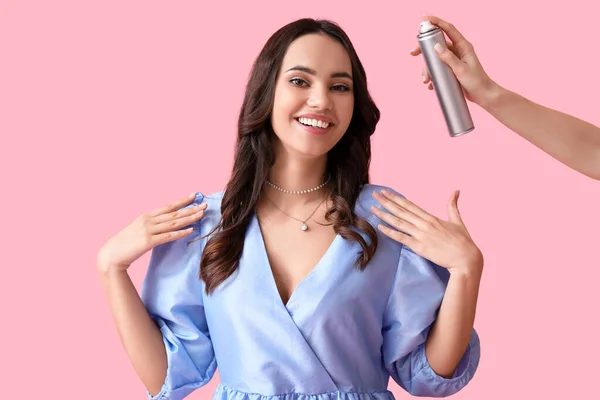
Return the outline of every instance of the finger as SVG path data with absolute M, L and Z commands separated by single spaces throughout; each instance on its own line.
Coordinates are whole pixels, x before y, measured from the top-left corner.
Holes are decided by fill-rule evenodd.
M 161 234 L 166 232 L 178 230 L 182 228 L 192 224 L 198 221 L 203 217 L 205 213 L 204 209 L 202 209 L 189 216 L 182 217 L 172 220 L 166 221 L 162 223 L 154 225 L 150 229 L 151 234 Z
M 408 235 L 390 228 L 382 224 L 378 224 L 378 229 L 384 234 L 394 240 L 411 248 L 413 248 L 417 242 L 414 238 Z
M 418 43 L 410 52 L 411 55 L 416 56 L 422 53 L 421 52 L 420 46 Z M 454 46 L 452 42 L 450 41 L 446 41 L 448 48 L 449 48 L 453 51 L 454 50 Z
M 189 235 L 193 232 L 193 227 L 192 227 L 182 230 L 167 232 L 157 235 L 153 236 L 152 243 L 154 248 L 155 247 L 162 244 L 180 239 Z
M 448 207 L 449 217 L 449 221 L 461 226 L 466 235 L 470 238 L 472 238 L 462 219 L 458 206 L 458 199 L 460 195 L 460 191 L 458 190 L 453 193 L 450 199 Z
M 194 201 L 196 197 L 196 193 L 193 193 L 188 196 L 182 199 L 176 201 L 165 206 L 152 211 L 152 212 L 148 213 L 149 216 L 153 217 L 180 209 Z
M 426 221 L 434 219 L 434 217 L 407 199 L 401 196 L 391 192 L 385 189 L 384 188 L 381 192 L 383 196 L 398 205 L 421 219 Z M 412 221 L 409 221 L 417 226 L 419 226 Z
M 451 196 L 448 203 L 448 210 L 449 222 L 456 223 L 454 224 L 464 225 L 459 211 L 457 202 L 460 193 L 457 189 Z
M 407 221 L 416 227 L 418 227 L 421 222 L 421 218 L 413 213 L 397 204 L 395 201 L 377 192 L 373 192 L 373 196 L 377 201 L 380 204 L 388 211 L 394 215 Z
M 461 75 L 466 64 L 466 63 L 458 58 L 451 50 L 444 46 L 439 43 L 435 44 L 434 49 L 442 61 L 448 65 L 457 76 Z
M 441 28 L 447 35 L 455 46 L 461 46 L 469 43 L 466 38 L 462 35 L 454 25 L 438 17 L 429 15 L 425 15 L 423 18 L 429 21 L 433 24 Z
M 422 77 L 423 83 L 426 84 L 430 82 L 430 76 L 426 66 L 423 68 Z
M 371 210 L 378 218 L 387 223 L 394 228 L 413 237 L 416 232 L 416 227 L 412 224 L 407 221 L 380 209 L 375 206 L 371 206 Z
M 168 213 L 162 214 L 152 218 L 152 222 L 157 224 L 194 214 L 200 210 L 205 210 L 207 207 L 207 203 L 200 203 L 202 204 L 197 204 L 191 207 L 185 207 Z
M 431 82 L 431 77 L 428 70 L 427 66 L 424 66 L 422 72 L 422 80 L 424 84 Z M 447 42 L 448 49 L 449 48 L 452 52 L 452 44 L 449 42 Z M 434 88 L 432 87 L 434 86 L 430 85 L 428 86 L 430 90 Z

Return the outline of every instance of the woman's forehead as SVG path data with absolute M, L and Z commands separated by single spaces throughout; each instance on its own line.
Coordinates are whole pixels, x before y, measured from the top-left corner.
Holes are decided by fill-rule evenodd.
M 288 48 L 283 60 L 282 67 L 284 71 L 299 66 L 315 71 L 318 76 L 322 74 L 329 75 L 332 73 L 342 72 L 351 73 L 351 63 L 349 55 L 343 45 L 334 39 L 324 34 L 309 34 L 301 37 L 293 41 Z

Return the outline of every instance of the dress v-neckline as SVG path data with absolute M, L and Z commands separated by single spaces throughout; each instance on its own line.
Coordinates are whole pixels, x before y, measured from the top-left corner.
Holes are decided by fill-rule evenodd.
M 323 267 L 324 261 L 333 250 L 337 243 L 337 242 L 343 238 L 337 233 L 326 250 L 317 262 L 303 279 L 298 284 L 292 291 L 287 302 L 284 302 L 278 289 L 277 284 L 268 254 L 261 227 L 256 212 L 254 212 L 252 218 L 252 223 L 257 233 L 260 249 L 256 249 L 261 253 L 264 262 L 259 262 L 261 268 L 263 267 L 267 269 L 266 273 L 269 280 L 268 284 L 273 291 L 275 296 L 279 299 L 280 304 L 289 311 L 290 306 L 293 305 L 292 301 L 300 295 L 296 294 L 305 286 L 307 286 L 309 281 L 319 274 Z

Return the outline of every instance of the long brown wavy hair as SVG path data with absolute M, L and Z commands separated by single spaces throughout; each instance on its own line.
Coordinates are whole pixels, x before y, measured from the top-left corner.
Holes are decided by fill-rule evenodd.
M 333 226 L 335 232 L 347 240 L 358 242 L 363 249 L 358 255 L 355 265 L 363 271 L 377 248 L 377 235 L 375 229 L 365 220 L 354 213 L 355 204 L 363 185 L 369 183 L 369 168 L 371 156 L 370 137 L 374 132 L 380 117 L 380 112 L 368 93 L 365 71 L 348 36 L 336 23 L 326 20 L 316 20 L 306 18 L 287 24 L 271 36 L 255 61 L 250 74 L 238 121 L 238 133 L 233 171 L 224 192 L 221 205 L 221 219 L 211 232 L 201 258 L 200 267 L 200 277 L 205 283 L 207 295 L 237 270 L 244 245 L 245 234 L 270 168 L 274 163 L 272 140 L 274 133 L 270 122 L 276 83 L 284 56 L 289 46 L 295 39 L 308 34 L 325 34 L 342 44 L 348 53 L 351 60 L 354 92 L 354 109 L 350 125 L 341 139 L 328 153 L 326 174 L 332 177 L 329 186 L 331 205 L 324 216 Z

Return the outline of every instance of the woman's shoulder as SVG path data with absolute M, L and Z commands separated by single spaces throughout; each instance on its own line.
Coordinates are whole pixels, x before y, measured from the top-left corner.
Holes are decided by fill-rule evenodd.
M 221 217 L 221 203 L 223 198 L 224 190 L 213 192 L 205 195 L 202 191 L 196 191 L 196 198 L 188 207 L 195 206 L 193 205 L 206 203 L 207 205 L 204 216 L 196 224 L 195 229 L 205 235 L 211 231 L 213 227 L 217 225 Z
M 373 196 L 373 192 L 380 192 L 385 189 L 386 190 L 404 197 L 402 194 L 388 186 L 377 184 L 364 184 L 361 188 L 361 190 L 355 204 L 354 210 L 357 215 L 367 220 L 373 227 L 377 227 L 382 221 L 375 215 L 371 209 L 372 205 L 382 210 L 383 208 L 381 205 Z M 383 240 L 388 240 L 385 236 Z
M 388 186 L 383 185 L 379 184 L 364 184 L 361 189 L 359 196 L 357 199 L 357 206 L 367 210 L 369 210 L 372 205 L 380 205 L 373 196 L 373 192 L 380 192 L 384 189 L 388 191 L 396 194 L 404 198 L 405 196 L 396 190 Z
M 197 199 L 200 199 L 200 202 L 205 202 L 208 204 L 208 208 L 212 207 L 213 209 L 220 210 L 223 197 L 225 190 L 222 190 L 214 192 L 205 195 L 201 192 L 197 192 Z

